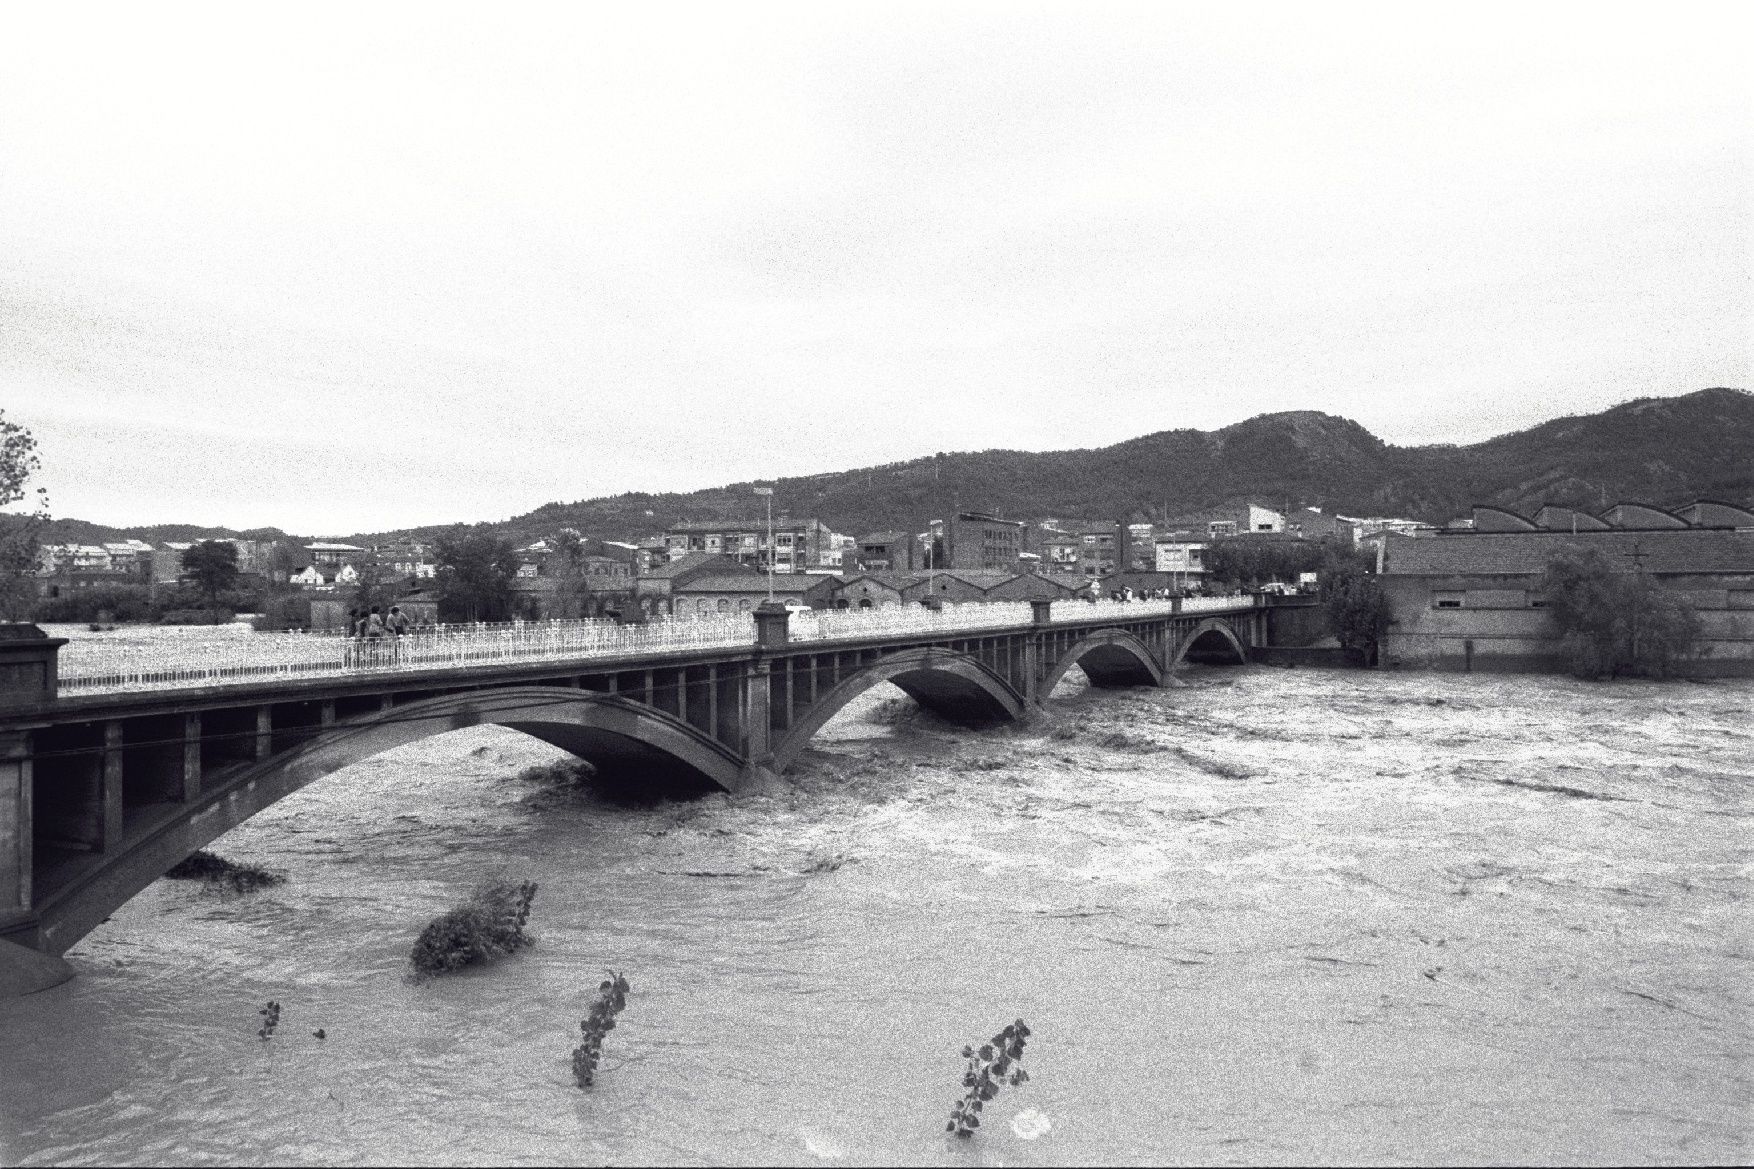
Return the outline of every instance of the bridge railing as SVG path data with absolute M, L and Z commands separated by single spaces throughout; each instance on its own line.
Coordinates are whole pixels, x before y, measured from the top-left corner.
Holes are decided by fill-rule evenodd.
M 1173 612 L 1192 613 L 1219 611 L 1233 611 L 1251 606 L 1254 602 L 1247 595 L 1237 594 L 1225 596 L 1192 597 L 1179 600 L 1148 600 L 1118 601 L 1105 598 L 1093 601 L 1081 600 L 1061 600 L 1053 602 L 1051 613 L 1054 621 L 1071 621 L 1088 620 L 1094 617 L 1106 620 L 1123 620 L 1129 617 L 1144 617 L 1168 614 Z
M 789 625 L 791 641 L 812 641 L 850 639 L 898 634 L 987 629 L 1026 624 L 1031 621 L 1031 606 L 1026 602 L 989 602 L 946 606 L 936 611 L 920 606 L 892 606 L 867 609 L 828 610 L 793 613 Z
M 449 626 L 372 639 L 285 634 L 230 634 L 195 640 L 148 640 L 130 644 L 84 642 L 61 657 L 58 691 L 68 695 L 220 685 L 312 676 L 429 669 L 519 661 L 565 661 L 753 645 L 756 631 L 751 613 L 738 613 L 629 625 L 600 620 L 530 622 L 496 626 Z M 989 602 L 946 606 L 940 610 L 911 606 L 792 613 L 789 623 L 790 641 L 802 643 L 983 630 L 1031 624 L 1033 607 L 1027 602 Z M 1054 601 L 1050 611 L 1055 622 L 1121 621 L 1178 611 L 1172 601 Z M 1184 599 L 1178 610 L 1183 613 L 1233 611 L 1250 603 L 1244 596 Z
M 199 641 L 86 645 L 61 660 L 59 692 L 73 694 L 176 688 L 261 681 L 279 677 L 421 669 L 524 660 L 563 660 L 753 644 L 754 622 L 747 614 L 637 625 L 591 620 L 522 623 L 490 627 L 448 626 L 371 639 L 271 634 L 218 637 Z

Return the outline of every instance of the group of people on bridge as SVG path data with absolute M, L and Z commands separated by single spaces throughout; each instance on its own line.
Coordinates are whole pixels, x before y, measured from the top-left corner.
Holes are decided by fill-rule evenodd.
M 1109 591 L 1107 599 L 1117 602 L 1124 602 L 1173 599 L 1192 595 L 1186 590 L 1179 590 L 1166 587 L 1145 589 L 1134 589 L 1129 586 Z M 1083 594 L 1083 599 L 1093 604 L 1098 598 L 1098 590 L 1093 582 Z
M 421 631 L 425 626 L 410 619 L 399 607 L 393 604 L 385 614 L 381 607 L 375 605 L 366 610 L 356 608 L 349 611 L 348 627 L 350 635 L 358 639 L 375 641 Z

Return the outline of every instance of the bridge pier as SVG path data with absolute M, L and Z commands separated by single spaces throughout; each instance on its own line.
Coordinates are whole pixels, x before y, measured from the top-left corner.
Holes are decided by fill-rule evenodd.
M 32 802 L 33 774 L 29 732 L 0 735 L 0 933 L 4 933 L 8 926 L 32 918 L 33 824 Z

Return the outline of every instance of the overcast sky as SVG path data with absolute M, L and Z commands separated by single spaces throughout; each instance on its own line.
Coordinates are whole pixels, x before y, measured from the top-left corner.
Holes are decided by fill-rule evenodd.
M 55 514 L 112 523 L 270 524 L 313 535 L 515 515 L 545 502 L 849 468 L 952 449 L 1094 447 L 1171 427 L 1220 427 L 1263 412 L 1305 408 L 1346 415 L 1393 443 L 1468 441 L 1633 398 L 1747 384 L 1753 322 L 1747 33 L 1728 6 L 1424 6 L 1242 6 L 952 5 L 272 5 L 30 5 L 0 15 L 0 407 L 38 435 Z

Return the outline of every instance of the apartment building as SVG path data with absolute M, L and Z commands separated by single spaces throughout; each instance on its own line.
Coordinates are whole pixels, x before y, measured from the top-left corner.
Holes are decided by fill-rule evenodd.
M 673 562 L 694 553 L 723 556 L 744 566 L 766 571 L 770 562 L 775 572 L 789 573 L 838 568 L 846 538 L 814 519 L 796 520 L 779 516 L 772 523 L 773 547 L 768 546 L 769 525 L 766 519 L 723 521 L 686 521 L 672 525 L 664 535 L 669 560 Z

